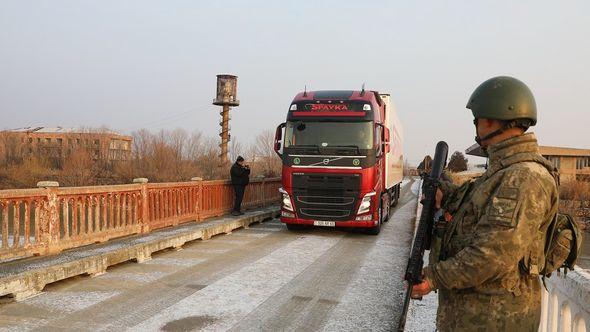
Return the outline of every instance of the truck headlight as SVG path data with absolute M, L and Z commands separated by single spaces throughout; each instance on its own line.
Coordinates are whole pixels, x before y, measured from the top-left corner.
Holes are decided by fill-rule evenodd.
M 289 194 L 282 188 L 280 188 L 279 191 L 282 195 L 282 208 L 289 211 L 294 211 Z
M 283 211 L 281 211 L 281 215 L 282 217 L 291 218 L 295 218 L 295 214 L 291 212 Z
M 371 214 L 366 214 L 368 215 L 358 216 L 357 216 L 355 220 L 358 221 L 371 221 L 373 217 Z
M 376 193 L 374 192 L 369 192 L 371 193 L 367 193 L 363 198 L 359 206 L 359 208 L 357 214 L 361 214 L 369 212 L 371 207 L 372 196 L 376 195 Z

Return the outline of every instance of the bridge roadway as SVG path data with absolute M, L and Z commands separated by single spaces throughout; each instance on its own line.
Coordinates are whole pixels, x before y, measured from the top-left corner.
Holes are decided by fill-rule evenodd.
M 384 331 L 393 329 L 397 323 L 404 290 L 401 278 L 407 259 L 416 210 L 416 181 L 404 184 L 400 202 L 378 236 L 333 229 L 317 229 L 291 233 L 276 219 L 207 240 L 188 243 L 179 251 L 170 250 L 154 254 L 151 260 L 141 264 L 130 262 L 110 267 L 106 274 L 93 278 L 81 276 L 48 285 L 42 294 L 22 302 L 0 304 L 0 331 L 72 330 L 115 331 L 123 330 L 144 331 L 230 330 L 235 331 L 281 330 L 292 331 L 301 330 L 356 331 L 361 330 Z

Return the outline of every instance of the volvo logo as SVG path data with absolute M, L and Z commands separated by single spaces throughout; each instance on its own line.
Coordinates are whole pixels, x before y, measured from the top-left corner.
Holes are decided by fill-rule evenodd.
M 326 166 L 332 162 L 343 159 L 343 157 L 336 157 L 332 158 L 328 158 L 320 159 L 321 160 L 317 162 L 309 165 L 305 165 L 308 166 L 312 167 L 315 166 Z M 327 167 L 331 167 L 333 166 L 329 166 Z

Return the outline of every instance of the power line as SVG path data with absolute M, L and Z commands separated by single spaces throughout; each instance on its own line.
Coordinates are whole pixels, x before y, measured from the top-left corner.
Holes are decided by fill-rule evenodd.
M 138 129 L 149 127 L 147 128 L 156 128 L 164 124 L 168 123 L 172 121 L 176 121 L 187 117 L 193 114 L 196 114 L 200 111 L 198 110 L 206 107 L 199 107 L 199 109 L 195 108 L 163 118 L 156 120 L 149 121 L 143 124 L 129 128 L 131 132 Z

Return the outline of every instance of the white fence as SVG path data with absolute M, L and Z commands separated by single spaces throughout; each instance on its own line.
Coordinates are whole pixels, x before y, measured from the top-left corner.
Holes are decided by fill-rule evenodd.
M 587 326 L 590 326 L 590 272 L 577 267 L 576 269 L 567 273 L 567 276 L 555 274 L 547 280 L 547 284 L 548 292 L 544 290 L 542 301 L 542 313 L 539 331 L 543 332 L 550 331 L 567 331 L 582 332 L 587 331 Z

